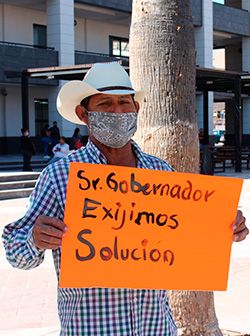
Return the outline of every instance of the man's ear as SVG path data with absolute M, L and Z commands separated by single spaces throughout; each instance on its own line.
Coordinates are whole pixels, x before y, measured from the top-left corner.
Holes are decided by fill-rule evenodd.
M 78 105 L 75 108 L 75 112 L 79 119 L 84 122 L 84 123 L 88 125 L 88 118 L 84 108 L 82 107 L 84 106 Z
M 136 101 L 134 102 L 136 109 L 136 111 L 139 112 L 140 106 L 138 102 Z

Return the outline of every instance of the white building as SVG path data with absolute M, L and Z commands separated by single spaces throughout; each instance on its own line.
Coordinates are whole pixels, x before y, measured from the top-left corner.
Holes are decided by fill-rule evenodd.
M 23 122 L 20 77 L 22 71 L 28 68 L 35 68 L 57 66 L 64 66 L 110 60 L 110 56 L 125 57 L 129 56 L 129 46 L 128 42 L 132 0 L 74 0 L 0 0 L 0 153 L 7 153 L 18 152 L 18 146 L 21 126 Z M 191 0 L 195 27 L 197 58 L 197 66 L 211 68 L 213 64 L 213 48 L 225 48 L 226 58 L 225 62 L 227 70 L 250 71 L 250 0 L 225 0 L 226 4 L 219 4 L 209 0 Z M 71 136 L 75 126 L 62 119 L 56 111 L 55 102 L 60 83 L 54 80 L 31 79 L 29 85 L 29 125 L 31 136 L 38 137 L 43 126 L 56 120 L 63 136 Z M 244 99 L 244 118 L 243 129 L 244 139 L 250 138 L 250 103 L 249 99 Z M 228 101 L 226 108 L 227 131 L 229 136 L 234 134 L 233 123 L 233 110 Z M 197 94 L 197 110 L 199 114 L 199 126 L 202 127 L 202 117 L 203 103 L 202 94 Z M 210 124 L 209 131 L 212 136 L 213 124 L 213 94 L 209 95 L 210 112 Z M 220 101 L 224 98 L 214 97 Z

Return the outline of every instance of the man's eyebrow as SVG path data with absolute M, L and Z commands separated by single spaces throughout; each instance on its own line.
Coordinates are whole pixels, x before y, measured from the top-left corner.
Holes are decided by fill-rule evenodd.
M 120 96 L 118 97 L 123 99 L 124 98 L 129 98 L 131 96 L 129 95 L 122 95 Z
M 101 98 L 96 102 L 97 104 L 102 102 L 105 101 L 110 100 L 110 97 L 105 97 Z

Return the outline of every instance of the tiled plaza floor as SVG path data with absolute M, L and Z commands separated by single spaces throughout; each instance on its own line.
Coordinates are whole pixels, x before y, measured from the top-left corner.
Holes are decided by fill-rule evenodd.
M 44 263 L 34 270 L 25 271 L 14 269 L 6 262 L 2 244 L 0 244 L 0 300 L 1 304 L 0 315 L 0 336 L 53 336 L 58 335 L 59 325 L 57 314 L 56 297 L 56 277 L 50 252 L 47 253 Z M 217 314 L 221 328 L 250 334 L 250 238 L 248 237 L 246 241 L 239 244 L 234 244 L 232 254 L 228 291 L 215 293 L 215 301 Z M 1 220 L 0 235 L 4 225 L 20 217 L 25 210 L 27 199 L 16 199 L 18 200 L 0 201 L 0 216 Z M 248 220 L 248 225 L 250 225 L 250 180 L 246 180 L 244 184 L 240 205 L 244 212 Z

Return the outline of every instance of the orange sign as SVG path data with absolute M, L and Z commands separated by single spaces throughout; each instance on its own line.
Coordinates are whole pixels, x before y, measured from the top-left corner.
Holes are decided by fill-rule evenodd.
M 232 233 L 231 226 L 234 221 L 243 180 L 230 178 L 147 170 L 134 168 L 78 163 L 72 163 L 70 169 L 64 220 L 69 229 L 63 240 L 62 249 L 60 287 L 99 287 L 188 290 L 226 290 L 232 241 Z

